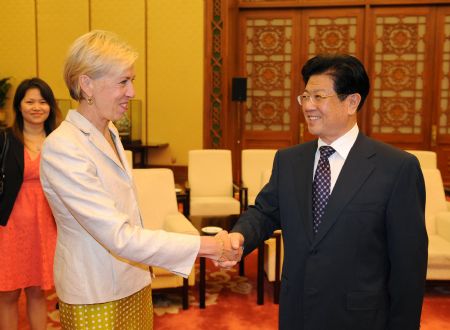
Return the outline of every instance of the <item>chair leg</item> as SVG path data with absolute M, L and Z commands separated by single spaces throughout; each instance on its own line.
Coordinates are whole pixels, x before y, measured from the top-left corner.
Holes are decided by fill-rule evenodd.
M 189 294 L 188 290 L 189 288 L 188 279 L 184 278 L 183 277 L 182 295 L 182 302 L 183 310 L 184 310 L 188 309 L 189 305 L 189 301 L 187 300 L 189 299 L 188 292 Z
M 259 245 L 258 249 L 257 266 L 257 304 L 259 305 L 263 305 L 264 303 L 264 242 L 263 242 Z
M 274 292 L 274 302 L 275 304 L 279 304 L 279 298 L 280 284 L 281 280 L 280 278 L 281 270 L 280 272 L 281 264 L 281 237 L 280 233 L 275 235 L 276 245 L 275 267 L 275 271 Z
M 245 276 L 245 270 L 244 266 L 245 266 L 244 262 L 244 258 L 243 257 L 239 263 L 239 275 L 241 276 Z

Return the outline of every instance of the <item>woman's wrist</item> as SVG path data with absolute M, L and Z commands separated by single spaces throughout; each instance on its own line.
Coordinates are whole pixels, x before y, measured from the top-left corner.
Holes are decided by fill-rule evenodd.
M 201 257 L 206 257 L 214 260 L 218 260 L 223 254 L 223 241 L 219 238 L 214 237 L 216 236 L 201 236 L 200 239 L 200 247 L 198 255 Z

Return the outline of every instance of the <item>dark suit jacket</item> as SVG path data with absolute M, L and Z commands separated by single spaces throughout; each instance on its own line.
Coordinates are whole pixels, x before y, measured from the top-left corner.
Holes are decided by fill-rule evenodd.
M 279 323 L 281 329 L 316 330 L 379 330 L 383 329 L 401 330 L 418 329 L 423 298 L 427 263 L 427 237 L 424 219 L 425 195 L 424 181 L 417 159 L 412 155 L 366 137 L 360 133 L 345 162 L 328 202 L 318 235 L 314 236 L 312 230 L 312 188 L 314 157 L 317 147 L 317 140 L 278 151 L 275 157 L 271 179 L 258 196 L 255 205 L 243 214 L 233 230 L 243 233 L 245 240 L 245 255 L 257 247 L 259 243 L 268 238 L 275 229 L 282 229 L 284 244 L 284 261 L 282 271 Z
M 4 227 L 7 223 L 15 202 L 17 196 L 23 181 L 24 161 L 24 147 L 22 143 L 14 137 L 10 130 L 8 130 L 8 136 L 10 144 L 6 160 L 5 169 L 6 176 L 4 186 L 4 192 L 0 199 L 0 225 Z M 3 134 L 0 134 L 0 146 L 3 146 Z

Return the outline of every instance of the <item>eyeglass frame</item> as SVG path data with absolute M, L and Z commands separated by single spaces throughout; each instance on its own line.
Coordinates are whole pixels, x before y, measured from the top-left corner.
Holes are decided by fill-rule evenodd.
M 340 96 L 347 96 L 351 94 L 339 94 L 335 93 L 335 94 L 326 95 L 316 94 L 306 94 L 308 95 L 302 94 L 297 96 L 297 101 L 301 107 L 302 106 L 306 103 L 302 101 L 302 97 L 305 97 L 305 101 L 308 100 L 313 104 L 317 106 L 318 105 L 323 101 L 328 98 L 335 96 L 339 97 Z M 313 98 L 316 98 L 319 97 L 319 99 L 318 101 Z

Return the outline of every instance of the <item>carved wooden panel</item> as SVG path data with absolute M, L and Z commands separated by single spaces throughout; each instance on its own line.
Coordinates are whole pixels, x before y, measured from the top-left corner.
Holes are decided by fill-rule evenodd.
M 272 137 L 278 140 L 284 140 L 283 145 L 291 144 L 292 118 L 294 109 L 292 103 L 293 86 L 292 82 L 293 72 L 294 45 L 295 41 L 293 29 L 295 19 L 290 11 L 266 14 L 262 13 L 255 14 L 249 13 L 243 17 L 242 24 L 244 38 L 241 41 L 243 62 L 242 67 L 246 69 L 244 74 L 247 78 L 247 100 L 243 112 L 243 127 L 244 135 L 243 142 L 246 147 L 251 146 L 252 135 L 263 132 L 267 133 L 266 138 Z
M 346 53 L 360 57 L 362 54 L 362 49 L 360 42 L 362 35 L 362 29 L 363 10 L 351 9 L 328 10 L 304 10 L 304 22 L 308 25 L 304 31 L 309 31 L 306 33 L 307 39 L 306 40 L 308 59 L 318 54 L 326 53 L 330 54 L 341 53 Z
M 440 55 L 440 60 L 438 61 L 439 75 L 439 100 L 437 108 L 436 135 L 450 143 L 450 11 L 449 10 L 440 17 L 438 29 L 441 31 L 441 35 L 438 41 L 438 47 L 441 48 Z
M 363 28 L 364 13 L 363 9 L 345 8 L 340 9 L 316 9 L 304 10 L 302 14 L 302 24 L 301 31 L 303 31 L 302 36 L 301 43 L 303 47 L 301 51 L 301 63 L 298 63 L 299 68 L 298 77 L 299 81 L 298 94 L 302 92 L 304 87 L 300 73 L 301 67 L 306 60 L 316 55 L 326 53 L 330 54 L 341 53 L 347 53 L 355 56 L 362 60 L 364 48 L 362 42 L 364 33 Z M 299 142 L 308 141 L 317 137 L 309 134 L 302 115 L 299 116 Z M 301 109 L 298 105 L 300 113 L 301 115 Z
M 223 57 L 224 49 L 224 25 L 223 16 L 227 8 L 222 2 L 222 0 L 212 0 L 206 7 L 207 11 L 205 17 L 207 29 L 205 44 L 206 52 L 206 57 L 208 61 L 208 68 L 205 75 L 206 82 L 205 89 L 205 121 L 207 125 L 204 138 L 206 146 L 210 148 L 218 148 L 223 147 L 223 129 L 224 125 L 223 120 L 223 98 L 225 85 L 223 81 L 224 69 Z
M 371 70 L 372 96 L 370 106 L 370 123 L 371 135 L 390 143 L 410 144 L 414 148 L 420 148 L 428 135 L 427 122 L 425 118 L 429 118 L 430 108 L 430 70 L 426 70 L 432 63 L 428 51 L 433 44 L 430 23 L 430 8 L 423 7 L 421 8 L 379 8 L 373 9 L 370 31 L 374 31 L 371 44 L 374 48 L 369 52 L 372 56 L 371 63 Z
M 248 78 L 248 84 L 247 91 L 248 95 L 247 104 L 247 110 L 245 114 L 245 130 L 256 130 L 289 131 L 291 119 L 289 111 L 291 105 L 290 99 L 292 60 L 292 18 L 247 18 L 246 23 L 246 49 L 245 53 L 246 61 L 246 70 Z
M 436 28 L 437 32 L 436 59 L 436 86 L 436 102 L 434 107 L 436 110 L 433 115 L 431 129 L 431 147 L 438 153 L 438 166 L 441 171 L 445 184 L 450 187 L 450 7 L 441 7 L 437 13 L 437 24 Z

